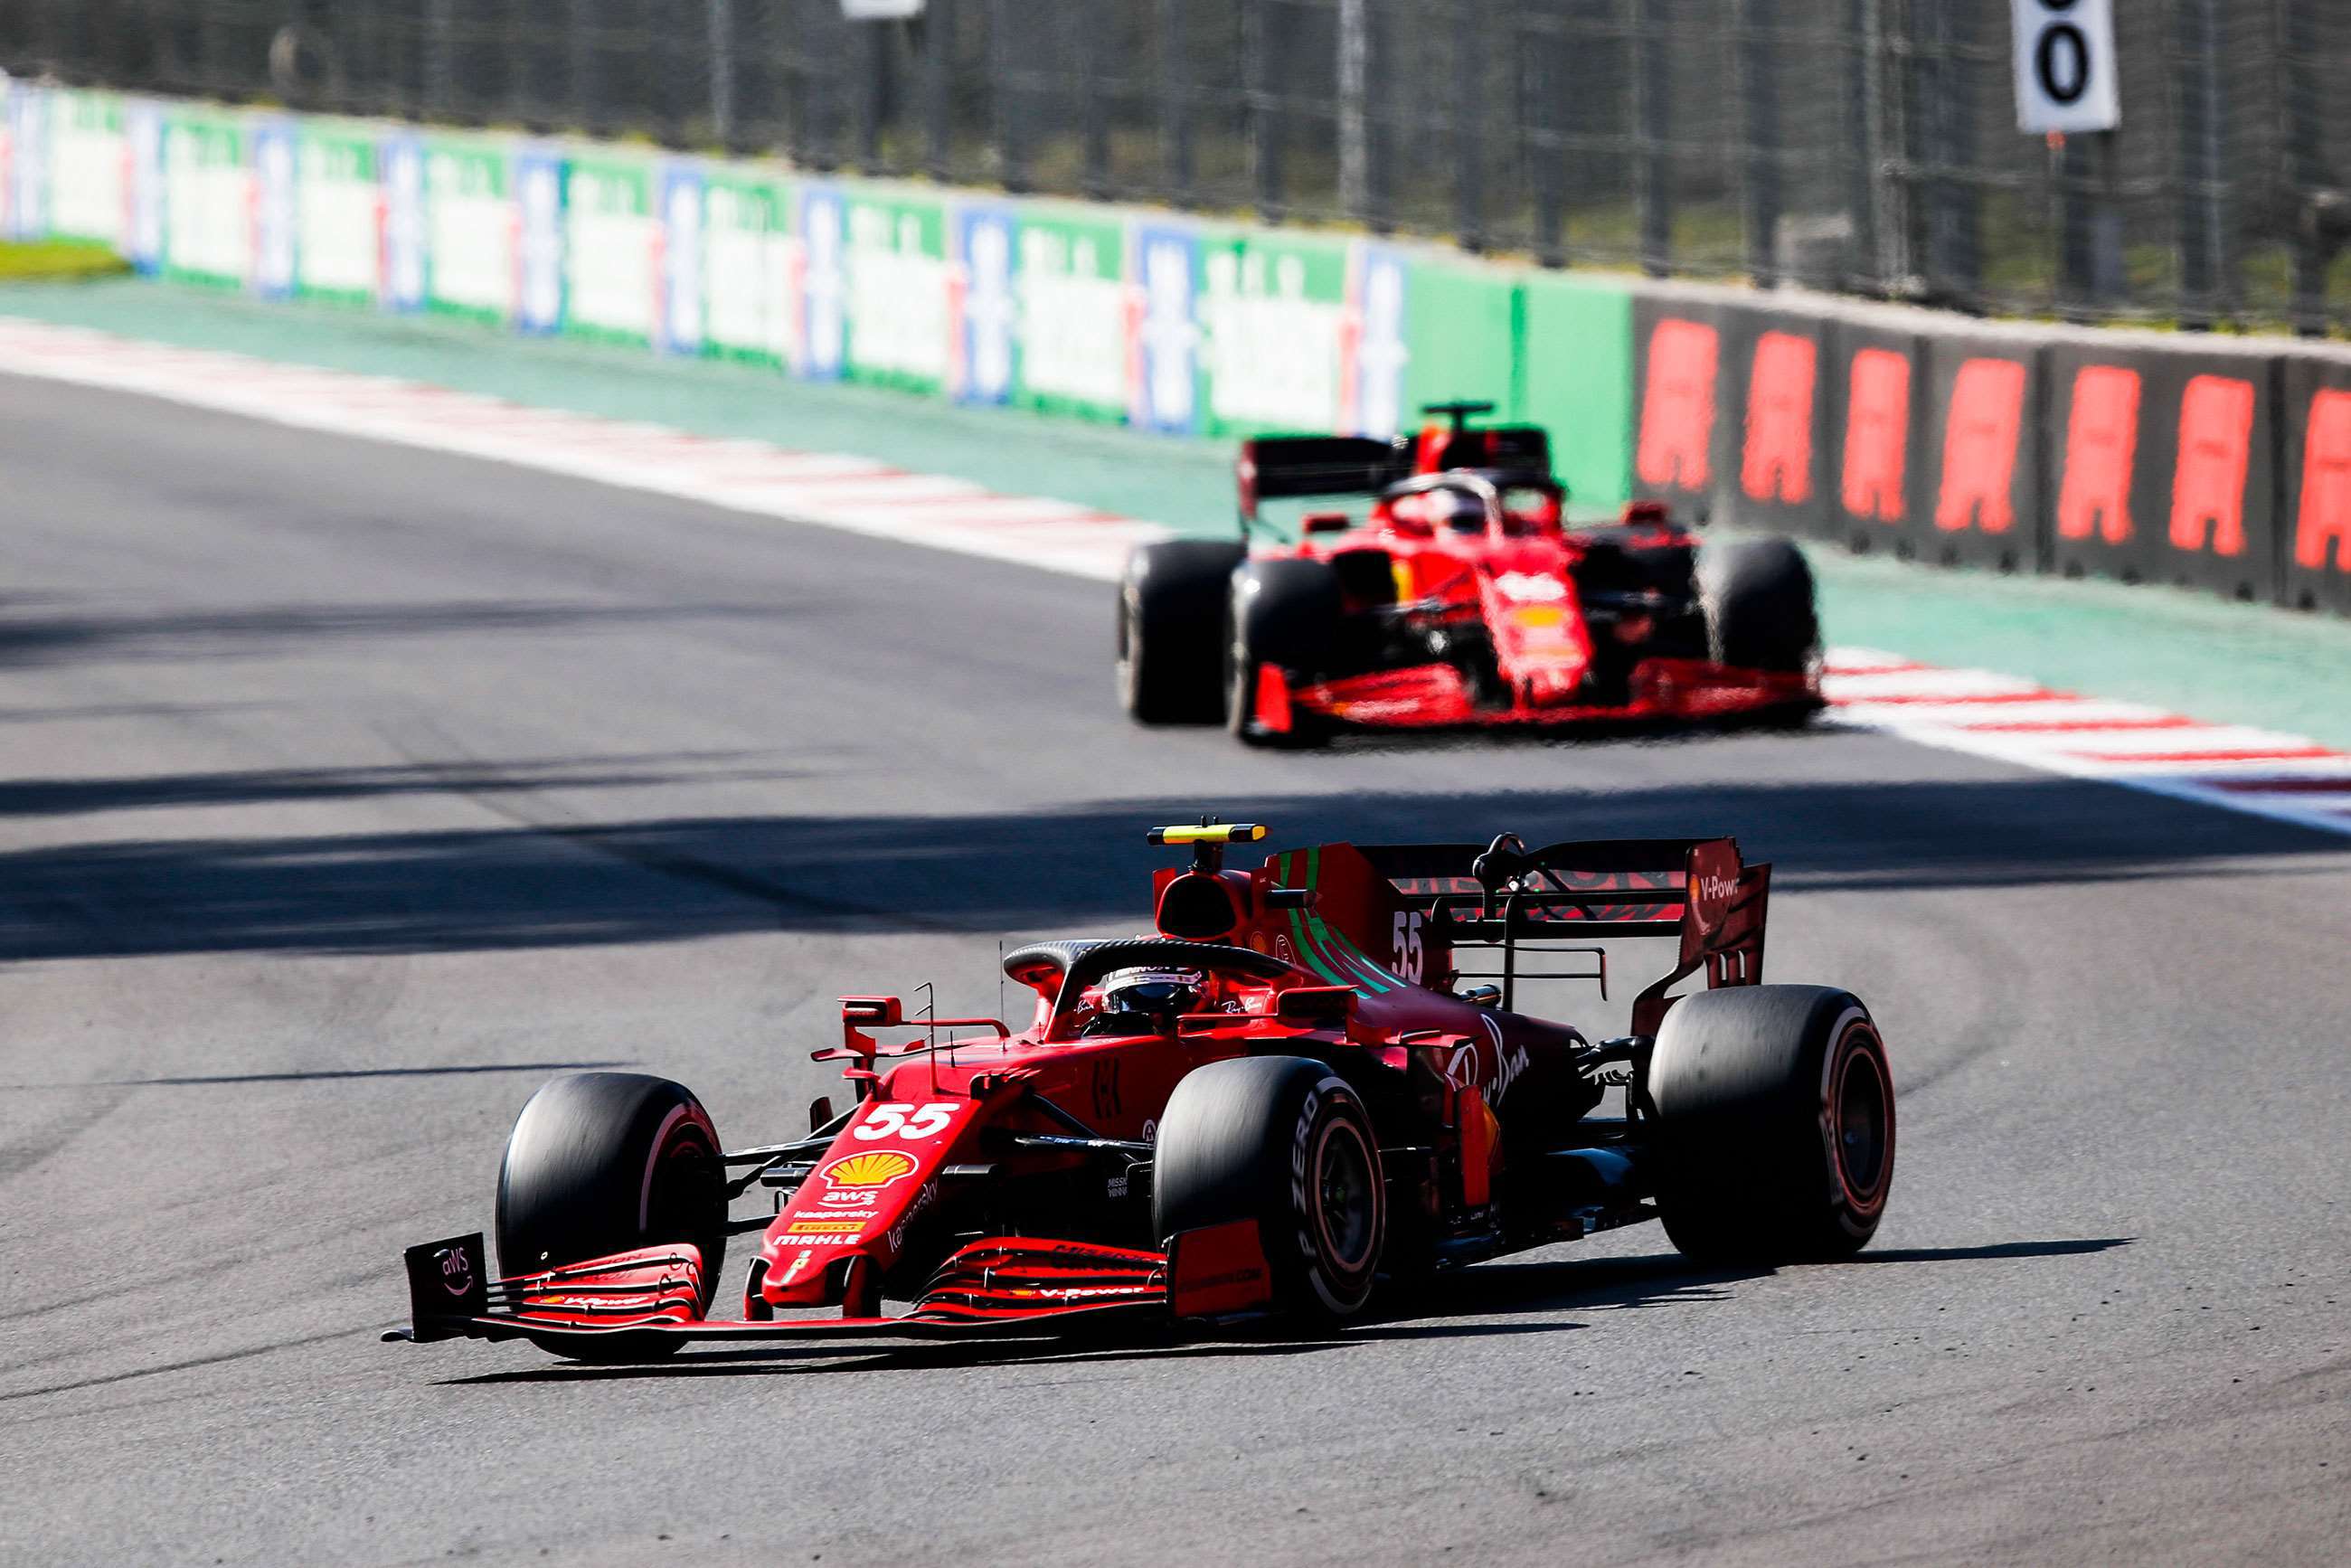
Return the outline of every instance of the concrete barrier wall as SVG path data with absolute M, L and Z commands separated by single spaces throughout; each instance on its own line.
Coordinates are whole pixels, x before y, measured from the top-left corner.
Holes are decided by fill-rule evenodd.
M 849 179 L 603 144 L 217 108 L 0 80 L 0 234 L 77 236 L 111 245 L 144 272 L 182 282 L 602 341 L 1186 436 L 1230 437 L 1274 428 L 1395 434 L 1429 400 L 1470 396 L 1552 428 L 1559 470 L 1585 508 L 1652 495 L 1726 520 L 1931 563 L 2176 584 L 2256 601 L 2351 614 L 2351 351 L 2298 342 L 2002 324 L 1832 298 L 1546 272 L 1426 246 L 1249 225 L 1175 214 Z

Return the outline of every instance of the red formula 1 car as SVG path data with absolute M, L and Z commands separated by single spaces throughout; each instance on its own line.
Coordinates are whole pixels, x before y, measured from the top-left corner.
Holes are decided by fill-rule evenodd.
M 1133 718 L 1150 724 L 1226 722 L 1246 742 L 1294 744 L 1322 739 L 1337 728 L 1694 720 L 1755 715 L 1801 719 L 1821 706 L 1813 578 L 1800 551 L 1783 538 L 1700 543 L 1655 503 L 1633 503 L 1614 525 L 1569 527 L 1543 430 L 1528 426 L 1470 427 L 1490 403 L 1444 403 L 1417 438 L 1275 437 L 1245 443 L 1238 463 L 1243 541 L 1174 540 L 1140 547 L 1131 558 L 1120 589 L 1116 664 L 1122 700 Z M 1265 499 L 1334 496 L 1374 497 L 1367 517 L 1331 512 L 1304 517 L 1295 544 L 1250 549 L 1249 535 Z
M 1126 1318 L 1215 1322 L 1270 1314 L 1326 1323 L 1364 1312 L 1379 1283 L 1654 1218 L 1694 1259 L 1767 1261 L 1849 1255 L 1875 1232 L 1887 1195 L 1896 1142 L 1891 1071 L 1871 1014 L 1844 990 L 1760 984 L 1769 867 L 1744 865 L 1730 839 L 1359 847 L 1335 842 L 1227 870 L 1223 846 L 1262 837 L 1261 827 L 1156 829 L 1153 842 L 1193 845 L 1192 864 L 1155 873 L 1152 935 L 1029 944 L 1005 957 L 1007 974 L 1036 993 L 1029 1022 L 910 1018 L 895 997 L 844 998 L 840 1059 L 857 1099 L 843 1115 L 819 1101 L 810 1138 L 727 1152 L 695 1096 L 662 1078 L 601 1071 L 555 1079 L 525 1105 L 506 1148 L 495 1219 L 502 1277 L 492 1278 L 478 1233 L 408 1249 L 413 1339 L 522 1337 L 575 1359 L 646 1359 L 690 1341 L 1034 1333 Z M 1520 981 L 1539 975 L 1605 979 L 1602 939 L 1669 938 L 1673 966 L 1633 1002 L 1629 1034 L 1603 1040 L 1513 1009 Z M 711 1319 L 729 1235 L 758 1230 L 737 1320 Z M 731 1199 L 774 1192 L 774 1210 L 730 1219 Z M 1623 1087 L 1623 1115 L 1596 1115 L 1608 1087 Z M 1668 988 L 1703 972 L 1708 988 L 1676 999 Z

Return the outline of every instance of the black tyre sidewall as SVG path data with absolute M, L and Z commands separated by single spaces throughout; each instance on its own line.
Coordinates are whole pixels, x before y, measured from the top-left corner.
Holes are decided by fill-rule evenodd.
M 1880 1033 L 1864 1004 L 1847 993 L 1823 987 L 1728 988 L 1684 998 L 1668 1015 L 1650 1065 L 1650 1092 L 1658 1110 L 1658 1202 L 1668 1234 L 1679 1249 L 1701 1260 L 1771 1262 L 1834 1259 L 1865 1246 L 1882 1219 L 1895 1164 L 1896 1126 L 1892 1078 Z M 1875 1175 L 1864 1183 L 1841 1145 L 1839 1116 L 1848 1095 L 1865 1096 L 1873 1076 L 1881 1110 Z
M 1118 591 L 1114 677 L 1122 707 L 1137 722 L 1148 724 L 1214 724 L 1222 716 L 1224 643 L 1231 580 L 1244 555 L 1241 546 L 1215 541 L 1175 540 L 1140 546 L 1131 554 Z
M 1247 745 L 1268 748 L 1308 749 L 1329 738 L 1329 727 L 1313 716 L 1292 711 L 1288 730 L 1270 730 L 1257 721 L 1257 696 L 1263 669 L 1271 664 L 1292 677 L 1312 674 L 1299 662 L 1317 643 L 1327 643 L 1340 603 L 1337 575 L 1322 561 L 1290 559 L 1248 561 L 1232 580 L 1223 667 L 1227 728 Z
M 703 1311 L 707 1312 L 724 1267 L 726 1237 L 721 1145 L 708 1113 L 683 1085 L 648 1075 L 599 1072 L 550 1080 L 525 1106 L 511 1134 L 500 1173 L 495 1225 L 501 1273 L 511 1276 L 665 1242 L 691 1242 L 703 1254 Z
M 1714 659 L 1729 667 L 1783 673 L 1802 672 L 1818 651 L 1819 636 L 1813 579 L 1800 549 L 1785 538 L 1764 538 L 1710 542 L 1700 550 L 1696 573 Z
M 1255 1220 L 1272 1279 L 1276 1311 L 1329 1323 L 1362 1313 L 1373 1293 L 1385 1233 L 1385 1195 L 1372 1117 L 1353 1088 L 1322 1062 L 1301 1058 L 1264 1057 L 1207 1064 L 1179 1082 L 1162 1118 L 1154 1177 L 1154 1218 L 1163 1239 L 1181 1231 L 1244 1219 Z M 1362 1174 L 1369 1218 L 1327 1213 L 1322 1201 L 1323 1172 L 1332 1160 L 1351 1162 Z

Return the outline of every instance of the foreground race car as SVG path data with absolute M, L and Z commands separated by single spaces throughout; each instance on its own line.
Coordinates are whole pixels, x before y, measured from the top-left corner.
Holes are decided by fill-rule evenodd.
M 1243 541 L 1172 540 L 1137 548 L 1120 584 L 1116 643 L 1118 688 L 1128 714 L 1143 724 L 1217 723 L 1252 744 L 1311 744 L 1344 727 L 1405 727 L 1708 720 L 1748 715 L 1800 721 L 1821 706 L 1813 580 L 1797 547 L 1778 538 L 1701 543 L 1654 502 L 1635 502 L 1614 525 L 1569 526 L 1544 431 L 1531 426 L 1470 426 L 1491 404 L 1449 402 L 1425 411 L 1441 417 L 1416 438 L 1275 437 L 1246 442 L 1238 464 Z M 1309 514 L 1292 544 L 1249 546 L 1262 500 L 1313 497 L 1373 497 L 1368 515 Z
M 597 1071 L 554 1079 L 525 1105 L 508 1140 L 496 1198 L 496 1278 L 478 1233 L 408 1249 L 413 1340 L 522 1337 L 573 1359 L 651 1359 L 690 1341 L 1058 1333 L 1129 1319 L 1214 1323 L 1271 1316 L 1326 1326 L 1365 1312 L 1382 1281 L 1656 1219 L 1679 1250 L 1702 1262 L 1830 1260 L 1858 1250 L 1877 1228 L 1893 1170 L 1896 1108 L 1886 1051 L 1867 1009 L 1838 988 L 1760 984 L 1769 867 L 1744 865 L 1731 839 L 1353 847 L 1332 842 L 1227 870 L 1224 846 L 1262 838 L 1259 826 L 1155 829 L 1153 842 L 1193 847 L 1190 866 L 1155 873 L 1152 935 L 1022 946 L 1003 965 L 1036 998 L 1028 1023 L 910 1017 L 896 997 L 844 998 L 840 1059 L 857 1098 L 843 1115 L 818 1102 L 810 1137 L 728 1152 L 694 1094 L 659 1077 Z M 1605 978 L 1602 939 L 1670 938 L 1674 964 L 1633 1001 L 1628 1035 L 1603 1040 L 1513 1009 L 1524 978 Z M 737 1320 L 713 1321 L 729 1236 L 758 1230 Z M 731 1199 L 772 1191 L 774 1212 L 730 1219 Z M 1624 1089 L 1622 1115 L 1596 1115 L 1609 1087 Z M 1676 999 L 1668 988 L 1703 972 L 1708 988 Z

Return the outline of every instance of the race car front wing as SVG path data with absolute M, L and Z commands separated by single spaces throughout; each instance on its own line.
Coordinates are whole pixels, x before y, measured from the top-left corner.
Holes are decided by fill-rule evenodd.
M 640 1249 L 526 1275 L 498 1278 L 488 1273 L 484 1237 L 479 1232 L 409 1248 L 404 1255 L 411 1309 L 411 1326 L 386 1332 L 384 1340 L 423 1343 L 452 1338 L 528 1339 L 559 1354 L 592 1351 L 601 1340 L 762 1341 L 885 1338 L 932 1340 L 1066 1333 L 1124 1319 L 1237 1321 L 1261 1313 L 1270 1300 L 1270 1282 L 1255 1222 L 1244 1221 L 1181 1233 L 1161 1252 L 1029 1238 L 984 1238 L 959 1248 L 940 1264 L 908 1313 L 897 1316 L 808 1316 L 768 1321 L 704 1318 L 704 1263 L 697 1249 L 686 1244 Z

